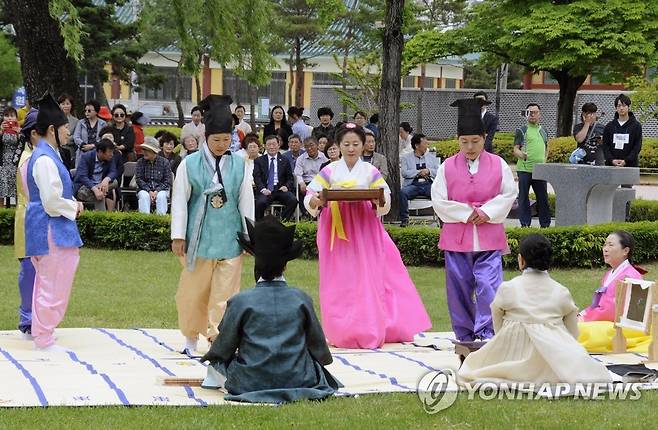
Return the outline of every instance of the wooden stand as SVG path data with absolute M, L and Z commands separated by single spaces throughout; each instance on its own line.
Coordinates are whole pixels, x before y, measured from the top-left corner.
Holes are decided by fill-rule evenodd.
M 650 307 L 648 324 L 644 334 L 651 335 L 651 342 L 648 349 L 648 359 L 642 363 L 654 363 L 658 362 L 658 284 L 655 283 L 650 287 L 647 305 Z M 629 286 L 626 282 L 618 281 L 615 297 L 615 334 L 612 341 L 612 347 L 613 353 L 627 353 L 627 342 L 623 332 L 623 328 L 619 325 L 623 314 L 625 301 Z
M 651 311 L 651 319 L 650 330 L 652 338 L 651 342 L 648 349 L 648 360 L 644 363 L 654 363 L 658 362 L 658 304 L 653 304 Z
M 194 378 L 172 377 L 163 377 L 158 379 L 158 383 L 161 385 L 170 386 L 194 386 L 198 387 L 202 385 L 204 378 Z
M 625 353 L 627 350 L 627 343 L 622 329 L 618 324 L 622 315 L 628 285 L 624 282 L 618 281 L 615 293 L 615 334 L 612 341 L 612 347 L 613 353 Z
M 384 189 L 380 188 L 374 189 L 342 189 L 338 190 L 328 189 L 322 189 L 321 198 L 323 202 L 334 201 L 363 201 L 378 200 L 379 206 L 382 207 L 385 205 Z

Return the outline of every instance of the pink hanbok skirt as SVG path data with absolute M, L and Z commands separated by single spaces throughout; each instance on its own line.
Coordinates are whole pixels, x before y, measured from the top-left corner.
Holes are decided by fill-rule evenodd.
M 323 209 L 320 215 L 317 237 L 320 271 L 320 305 L 323 330 L 330 343 L 336 347 L 349 348 L 379 348 L 385 343 L 412 341 L 415 334 L 431 328 L 431 322 L 418 293 L 402 261 L 399 251 L 384 228 L 370 202 L 339 202 L 342 221 L 347 240 L 340 239 L 336 234 L 332 250 L 331 243 L 332 216 L 329 208 Z

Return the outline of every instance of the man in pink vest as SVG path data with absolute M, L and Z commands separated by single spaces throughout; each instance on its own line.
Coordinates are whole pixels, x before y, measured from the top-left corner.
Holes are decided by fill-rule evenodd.
M 460 99 L 450 105 L 459 107 L 458 126 L 459 153 L 447 159 L 439 168 L 431 192 L 434 210 L 444 223 L 438 246 L 445 252 L 445 264 L 447 299 L 453 330 L 459 341 L 487 340 L 494 335 L 490 307 L 499 286 L 503 282 L 502 255 L 509 251 L 503 223 L 509 212 L 516 197 L 517 190 L 511 169 L 501 157 L 484 151 L 485 129 L 481 116 L 481 101 L 477 99 Z

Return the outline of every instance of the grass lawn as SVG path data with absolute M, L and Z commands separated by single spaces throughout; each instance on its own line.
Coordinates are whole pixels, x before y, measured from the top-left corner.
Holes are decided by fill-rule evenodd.
M 379 429 L 385 426 L 395 429 L 419 428 L 530 429 L 544 428 L 567 429 L 652 427 L 658 396 L 655 392 L 644 392 L 640 401 L 529 400 L 517 401 L 468 401 L 463 394 L 452 407 L 435 415 L 425 415 L 415 394 L 368 395 L 357 398 L 334 398 L 318 403 L 305 402 L 279 407 L 261 407 L 227 406 L 202 408 L 140 407 L 57 408 L 0 409 L 0 429 L 119 429 L 256 428 L 366 428 Z M 177 324 L 174 297 L 181 265 L 172 254 L 164 253 L 83 249 L 68 313 L 61 327 L 100 327 L 123 328 L 138 327 L 175 328 Z M 421 295 L 437 332 L 450 330 L 445 298 L 443 269 L 412 267 L 409 271 Z M 18 295 L 16 281 L 18 265 L 14 259 L 12 247 L 0 247 L 0 330 L 14 329 L 17 322 Z M 555 279 L 570 288 L 576 302 L 582 308 L 588 303 L 605 270 L 562 270 L 551 273 Z M 290 284 L 305 289 L 317 301 L 318 270 L 316 261 L 297 260 L 290 263 L 286 276 Z M 247 258 L 243 272 L 242 287 L 252 287 L 253 259 Z M 658 263 L 646 266 L 652 274 L 658 272 Z M 505 272 L 506 279 L 516 276 L 516 272 Z

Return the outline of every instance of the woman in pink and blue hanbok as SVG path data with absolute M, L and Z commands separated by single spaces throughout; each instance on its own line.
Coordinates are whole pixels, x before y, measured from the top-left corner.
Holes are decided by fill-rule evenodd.
M 333 346 L 345 348 L 379 348 L 385 343 L 412 341 L 415 335 L 431 327 L 430 319 L 402 260 L 398 250 L 379 219 L 390 210 L 390 190 L 379 171 L 371 164 L 361 160 L 365 138 L 364 129 L 349 123 L 337 132 L 336 139 L 340 146 L 342 158 L 325 166 L 308 186 L 304 204 L 311 215 L 319 217 L 317 233 L 320 273 L 320 303 L 322 324 L 326 337 Z M 386 203 L 382 208 L 370 201 L 332 201 L 325 206 L 320 197 L 324 188 L 331 189 L 365 189 L 384 188 Z

